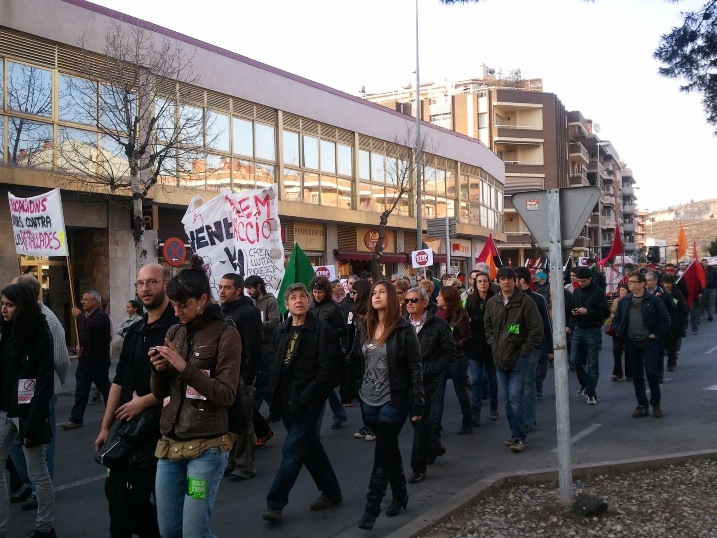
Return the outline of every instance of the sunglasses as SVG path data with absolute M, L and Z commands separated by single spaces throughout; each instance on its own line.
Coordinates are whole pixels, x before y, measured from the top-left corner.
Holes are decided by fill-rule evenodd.
M 406 298 L 408 299 L 404 299 L 404 303 L 406 304 L 410 303 L 414 304 L 422 300 L 423 299 L 417 298 Z
M 357 293 L 357 291 L 356 291 L 352 289 L 352 290 L 349 291 L 349 294 L 352 295 L 356 295 Z

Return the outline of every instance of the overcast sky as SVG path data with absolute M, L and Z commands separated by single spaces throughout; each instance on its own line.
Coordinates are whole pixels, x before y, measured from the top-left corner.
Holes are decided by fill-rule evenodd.
M 543 78 L 544 91 L 555 93 L 569 110 L 578 110 L 601 126 L 600 138 L 610 140 L 637 180 L 638 208 L 652 210 L 690 201 L 717 197 L 714 158 L 717 147 L 712 128 L 706 124 L 699 96 L 679 92 L 679 82 L 658 76 L 658 64 L 652 57 L 661 35 L 680 23 L 679 12 L 702 6 L 703 0 L 684 0 L 675 4 L 660 0 L 597 0 L 593 3 L 576 0 L 486 0 L 480 4 L 444 6 L 437 0 L 419 0 L 420 71 L 422 82 L 450 80 L 479 75 L 481 62 L 506 74 L 513 69 L 521 69 L 524 78 Z M 356 95 L 364 86 L 369 93 L 384 91 L 415 82 L 415 0 L 364 0 L 355 3 L 342 0 L 265 0 L 258 2 L 219 0 L 185 3 L 168 0 L 95 0 L 99 4 L 158 24 L 279 68 Z

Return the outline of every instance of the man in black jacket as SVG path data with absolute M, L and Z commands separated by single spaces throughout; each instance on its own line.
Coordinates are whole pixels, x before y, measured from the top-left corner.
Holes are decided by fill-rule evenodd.
M 252 388 L 257 374 L 262 346 L 262 336 L 261 313 L 250 298 L 244 295 L 244 280 L 242 276 L 234 273 L 228 273 L 220 279 L 219 293 L 222 311 L 227 323 L 234 326 L 240 334 L 242 343 L 241 356 L 241 390 L 236 393 L 242 397 L 242 407 L 246 425 L 236 442 L 228 463 L 226 473 L 231 481 L 244 481 L 255 476 L 254 460 L 255 440 L 253 421 Z
M 577 374 L 580 385 L 580 389 L 577 394 L 586 396 L 588 405 L 597 405 L 596 388 L 599 377 L 599 352 L 604 321 L 609 317 L 610 311 L 604 291 L 592 282 L 592 273 L 588 267 L 579 267 L 576 273 L 578 285 L 572 294 L 569 327 L 572 334 L 570 361 Z
M 125 336 L 116 371 L 110 390 L 99 434 L 95 442 L 95 447 L 98 451 L 109 438 L 111 425 L 117 420 L 130 422 L 151 406 L 160 406 L 162 402 L 154 397 L 150 389 L 151 363 L 148 356 L 150 347 L 164 345 L 164 339 L 168 329 L 179 322 L 166 294 L 166 287 L 171 275 L 167 269 L 158 264 L 152 264 L 141 267 L 135 286 L 138 295 L 147 312 L 147 317 L 130 326 Z M 154 493 L 156 470 L 156 460 L 153 456 L 159 434 L 159 422 L 155 434 L 145 445 L 136 449 L 147 451 L 149 456 L 147 465 L 126 464 L 112 467 L 107 475 L 105 491 L 108 501 L 110 517 L 110 536 L 115 537 L 125 537 L 134 534 L 144 537 L 159 537 L 156 508 L 151 498 Z
M 283 458 L 267 497 L 267 509 L 262 518 L 275 525 L 281 521 L 283 508 L 288 502 L 288 496 L 303 466 L 307 468 L 322 495 L 310 505 L 311 511 L 323 510 L 339 504 L 343 499 L 337 478 L 319 437 L 318 425 L 323 406 L 336 380 L 336 338 L 327 324 L 317 318 L 309 309 L 309 292 L 303 284 L 292 284 L 287 287 L 283 299 L 291 316 L 276 329 L 274 340 L 274 357 L 270 385 L 270 411 L 280 413 L 287 433 L 282 452 Z
M 414 428 L 413 446 L 411 460 L 412 473 L 408 481 L 412 483 L 419 483 L 424 480 L 428 462 L 444 454 L 446 450 L 439 440 L 433 427 L 434 417 L 433 410 L 436 392 L 448 367 L 456 360 L 456 349 L 450 325 L 445 321 L 428 312 L 429 297 L 427 291 L 419 287 L 408 289 L 405 300 L 408 314 L 407 318 L 416 331 L 420 345 L 423 374 L 424 396 L 424 410 L 419 421 L 411 422 Z

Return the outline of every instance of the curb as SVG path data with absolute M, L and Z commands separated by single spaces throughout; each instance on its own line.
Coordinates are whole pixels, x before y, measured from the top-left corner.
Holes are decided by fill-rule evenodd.
M 512 474 L 500 473 L 489 476 L 466 488 L 424 513 L 419 517 L 388 535 L 388 538 L 411 538 L 437 524 L 445 521 L 451 516 L 472 504 L 480 497 L 506 485 L 525 484 L 534 484 L 549 481 L 558 481 L 558 469 L 545 470 L 523 471 Z M 656 457 L 650 457 L 627 460 L 604 461 L 596 464 L 586 464 L 573 467 L 573 479 L 584 478 L 599 474 L 614 474 L 647 469 L 655 469 L 696 459 L 717 459 L 717 449 L 708 449 L 699 451 L 679 453 Z

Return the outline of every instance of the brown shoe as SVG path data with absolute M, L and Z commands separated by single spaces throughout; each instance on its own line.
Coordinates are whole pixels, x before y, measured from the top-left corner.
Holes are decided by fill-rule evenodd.
M 425 473 L 415 472 L 413 472 L 410 476 L 408 480 L 409 483 L 420 483 L 424 481 L 425 479 Z
M 27 511 L 36 510 L 38 506 L 38 503 L 36 498 L 34 495 L 29 497 L 23 502 L 20 505 L 22 511 Z
M 264 520 L 268 521 L 272 524 L 277 524 L 281 522 L 282 516 L 282 510 L 280 509 L 267 508 L 267 509 L 263 516 L 262 516 Z
M 327 509 L 340 504 L 343 499 L 341 495 L 337 498 L 332 498 L 327 496 L 322 493 L 317 500 L 315 500 L 310 506 L 311 511 L 319 511 Z
M 68 421 L 60 426 L 64 430 L 72 430 L 80 428 L 84 425 L 76 423 L 75 423 L 71 421 Z

